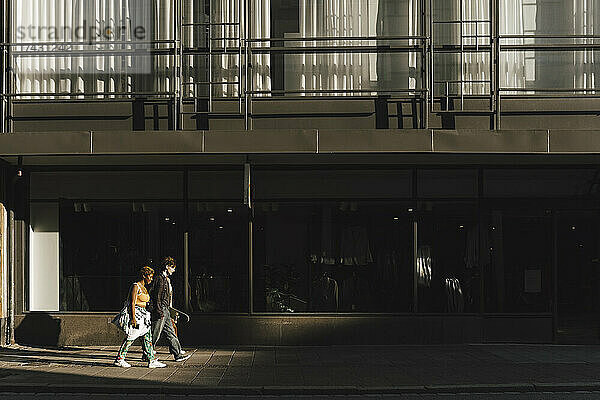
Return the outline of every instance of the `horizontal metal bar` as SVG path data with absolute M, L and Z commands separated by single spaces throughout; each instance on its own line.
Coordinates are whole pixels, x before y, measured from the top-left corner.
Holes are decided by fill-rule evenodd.
M 530 39 L 539 38 L 550 39 L 555 38 L 559 39 L 584 38 L 600 39 L 600 35 L 562 35 L 548 35 L 544 34 L 538 35 L 520 35 L 512 34 L 510 35 L 500 35 L 499 37 L 500 39 L 513 38 L 532 38 Z
M 192 55 L 197 54 L 195 55 L 218 54 L 232 54 L 239 55 L 239 47 L 235 47 L 231 47 L 223 48 L 215 48 L 209 49 L 208 47 L 204 48 L 195 47 L 189 47 L 183 48 L 183 55 Z
M 98 57 L 103 56 L 119 55 L 124 56 L 134 55 L 143 56 L 141 52 L 137 50 L 122 50 L 117 49 L 113 50 L 55 50 L 33 51 L 14 51 L 9 54 L 13 57 L 30 58 L 43 56 L 70 58 L 80 56 L 94 56 Z M 148 53 L 152 55 L 172 55 L 176 53 L 176 49 L 146 49 L 145 53 Z
M 211 115 L 228 116 L 239 116 L 244 114 L 237 112 L 225 112 L 205 111 L 181 111 L 180 114 L 187 115 L 207 114 Z
M 344 37 L 332 36 L 316 37 L 294 38 L 252 38 L 245 40 L 249 43 L 262 42 L 299 42 L 322 41 L 332 41 L 355 40 L 408 40 L 413 39 L 417 40 L 428 39 L 428 36 L 422 36 L 417 35 L 413 36 L 352 36 Z
M 251 53 L 256 54 L 281 53 L 294 54 L 332 53 L 382 53 L 405 52 L 418 52 L 423 48 L 417 44 L 412 46 L 342 46 L 320 47 L 266 47 L 260 48 L 256 47 L 250 48 Z
M 89 92 L 85 93 L 79 92 L 59 92 L 55 93 L 47 92 L 31 92 L 29 93 L 14 93 L 4 95 L 10 97 L 31 97 L 35 96 L 46 97 L 53 96 L 57 97 L 72 96 L 135 96 L 151 96 L 156 95 L 158 96 L 163 95 L 174 96 L 176 92 L 132 92 L 122 93 L 100 92 Z
M 27 46 L 36 45 L 68 45 L 89 46 L 98 45 L 112 45 L 116 44 L 121 45 L 137 45 L 160 44 L 177 44 L 180 40 L 176 40 L 162 40 L 140 41 L 87 41 L 55 42 L 43 42 L 45 41 L 37 42 L 21 42 L 17 43 L 13 42 L 5 43 L 0 43 L 0 46 L 15 47 Z
M 319 93 L 381 93 L 377 90 L 363 89 L 308 89 L 304 90 L 273 90 L 251 91 L 246 92 L 249 94 L 284 94 Z M 392 90 L 386 90 L 385 93 L 394 93 L 417 92 L 427 92 L 427 89 L 394 89 Z
M 375 99 L 386 93 L 384 92 L 379 92 L 375 95 L 348 95 L 342 96 L 338 95 L 312 96 L 290 96 L 270 97 L 262 96 L 252 97 L 252 102 L 269 101 L 275 100 L 278 101 L 283 100 L 287 101 L 298 100 L 327 100 L 340 101 L 355 100 Z M 390 93 L 388 100 L 404 100 L 423 99 L 424 97 L 418 94 L 413 95 L 407 94 L 403 96 L 390 96 L 394 93 Z
M 530 50 L 549 51 L 582 51 L 596 49 L 600 49 L 600 43 L 595 44 L 505 44 L 499 45 L 500 51 L 526 51 Z
M 436 24 L 454 24 L 465 23 L 469 24 L 478 23 L 486 23 L 491 24 L 491 20 L 453 20 L 435 21 L 434 19 L 433 23 Z
M 433 81 L 434 84 L 456 83 L 491 83 L 491 80 L 445 80 L 441 81 Z
M 184 23 L 180 25 L 182 26 L 241 26 L 240 22 L 203 22 L 199 23 Z
M 213 81 L 215 82 L 182 82 L 182 85 L 186 86 L 199 85 L 219 85 L 240 84 L 240 82 L 238 81 L 223 82 L 217 81 Z
M 500 88 L 497 90 L 504 91 L 517 91 L 517 92 L 521 91 L 526 92 L 524 91 L 537 92 L 573 92 L 592 91 L 596 91 L 600 92 L 600 88 L 596 89 L 592 88 Z
M 598 94 L 550 94 L 546 93 L 540 94 L 503 94 L 501 99 L 595 99 L 600 98 L 600 90 L 597 90 Z
M 491 50 L 491 44 L 481 44 L 477 45 L 472 45 L 441 45 L 434 46 L 434 53 L 489 53 Z

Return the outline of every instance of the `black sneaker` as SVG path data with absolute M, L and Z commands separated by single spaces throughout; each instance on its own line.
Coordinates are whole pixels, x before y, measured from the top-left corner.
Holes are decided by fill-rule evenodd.
M 182 362 L 190 358 L 192 356 L 188 355 L 184 355 L 180 354 L 178 356 L 174 358 L 174 361 L 178 362 Z

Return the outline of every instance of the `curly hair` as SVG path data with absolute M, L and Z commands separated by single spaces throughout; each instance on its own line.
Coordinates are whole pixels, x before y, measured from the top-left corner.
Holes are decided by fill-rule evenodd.
M 161 271 L 167 270 L 165 269 L 170 266 L 175 267 L 176 265 L 175 259 L 173 257 L 169 256 L 165 257 L 164 257 L 161 262 Z
M 139 270 L 138 274 L 138 278 L 140 281 L 144 279 L 146 277 L 152 275 L 154 275 L 154 270 L 148 266 L 144 266 Z

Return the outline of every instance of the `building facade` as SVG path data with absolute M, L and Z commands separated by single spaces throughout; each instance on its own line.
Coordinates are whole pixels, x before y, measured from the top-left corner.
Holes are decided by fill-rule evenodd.
M 180 335 L 187 344 L 323 344 L 513 342 L 597 342 L 600 305 L 600 133 L 597 129 L 600 101 L 595 58 L 600 42 L 599 1 L 507 0 L 2 0 L 0 165 L 0 313 L 2 341 L 61 345 L 118 343 L 119 333 L 108 321 L 122 305 L 135 273 L 142 265 L 156 265 L 163 256 L 176 257 L 175 305 L 193 314 L 190 324 L 180 326 Z

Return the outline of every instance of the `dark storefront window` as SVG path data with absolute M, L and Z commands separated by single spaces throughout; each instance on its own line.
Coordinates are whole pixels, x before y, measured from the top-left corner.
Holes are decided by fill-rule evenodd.
M 553 247 L 552 242 L 553 229 L 552 224 L 552 215 L 544 215 L 544 210 L 533 210 L 527 213 L 514 210 L 492 210 L 487 235 L 487 247 L 489 252 L 488 263 L 484 274 L 485 278 L 484 284 L 486 296 L 485 307 L 487 312 L 525 313 L 536 312 L 550 312 L 551 308 Z
M 407 312 L 411 310 L 413 280 L 411 202 L 397 199 L 410 196 L 410 171 L 362 171 L 340 170 L 333 171 L 258 171 L 255 178 L 257 198 L 254 223 L 254 307 L 257 312 L 289 313 L 298 312 Z M 305 198 L 300 202 L 292 199 Z
M 183 217 L 183 208 L 180 202 L 167 203 L 147 202 L 111 202 L 77 201 L 62 199 L 60 203 L 60 228 L 62 268 L 61 272 L 60 309 L 67 311 L 83 310 L 102 311 L 117 309 L 123 302 L 140 266 L 149 265 L 156 268 L 161 258 L 167 255 L 174 256 L 181 266 L 182 259 Z M 173 279 L 174 293 L 180 297 L 183 268 L 178 268 Z M 175 297 L 174 302 L 180 305 L 182 299 Z
M 485 222 L 487 234 L 483 237 L 487 241 L 483 245 L 489 250 L 484 274 L 485 312 L 517 313 L 552 312 L 553 289 L 554 241 L 555 230 L 553 220 L 556 209 L 572 206 L 577 199 L 583 199 L 589 195 L 595 171 L 586 169 L 558 168 L 541 169 L 532 168 L 528 169 L 490 169 L 484 171 Z
M 480 282 L 480 257 L 479 222 L 477 202 L 478 190 L 478 172 L 473 169 L 424 169 L 417 172 L 417 192 L 420 199 L 428 199 L 418 202 L 417 254 L 416 271 L 417 311 L 429 313 L 452 313 L 479 312 L 481 295 Z
M 30 283 L 29 281 L 31 310 L 64 311 L 107 311 L 119 309 L 126 297 L 128 288 L 140 267 L 144 265 L 156 266 L 161 258 L 167 255 L 175 257 L 180 265 L 183 258 L 183 235 L 184 225 L 182 181 L 183 174 L 179 172 L 148 172 L 130 171 L 104 172 L 89 171 L 79 172 L 31 173 Z M 174 282 L 176 294 L 181 292 L 177 285 L 182 286 L 182 269 L 178 269 Z M 181 304 L 182 299 L 175 297 L 175 304 Z
M 243 170 L 239 169 L 231 171 L 189 171 L 189 198 L 189 281 L 190 285 L 189 300 L 190 309 L 195 312 L 248 312 L 248 208 L 242 204 Z

